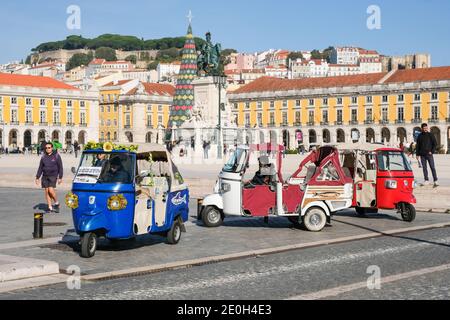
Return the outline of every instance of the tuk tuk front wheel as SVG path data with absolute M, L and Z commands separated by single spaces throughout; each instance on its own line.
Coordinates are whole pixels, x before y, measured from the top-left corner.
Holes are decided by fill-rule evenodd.
M 89 232 L 84 234 L 81 239 L 81 257 L 86 258 L 90 258 L 94 256 L 97 248 L 97 235 L 94 233 Z
M 167 234 L 167 239 L 168 243 L 174 245 L 178 243 L 180 241 L 181 237 L 182 230 L 180 221 L 178 220 L 180 219 L 176 219 L 173 223 L 171 228 Z
M 204 224 L 208 227 L 212 228 L 213 227 L 218 227 L 222 225 L 223 221 L 222 214 L 218 208 L 210 206 L 207 206 L 203 211 L 202 216 L 202 220 Z
M 325 213 L 322 209 L 317 207 L 313 207 L 308 210 L 303 218 L 303 223 L 307 230 L 313 232 L 318 232 L 322 230 L 325 226 L 327 221 L 327 218 Z
M 400 204 L 400 211 L 402 218 L 405 222 L 412 222 L 414 221 L 416 216 L 416 212 L 415 208 L 412 204 L 406 203 L 402 203 L 404 204 Z

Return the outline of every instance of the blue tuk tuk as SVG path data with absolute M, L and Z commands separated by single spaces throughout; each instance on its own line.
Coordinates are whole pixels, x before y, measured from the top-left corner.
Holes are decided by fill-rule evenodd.
M 97 248 L 98 238 L 103 237 L 113 241 L 117 240 L 132 239 L 139 235 L 152 234 L 166 236 L 169 244 L 177 244 L 181 238 L 181 233 L 186 231 L 184 224 L 188 219 L 189 209 L 189 191 L 180 173 L 172 160 L 168 151 L 163 146 L 155 144 L 123 145 L 114 145 L 110 143 L 90 143 L 85 146 L 78 169 L 71 168 L 75 175 L 71 192 L 66 195 L 66 204 L 72 211 L 75 230 L 80 237 L 81 257 L 89 258 L 94 256 Z

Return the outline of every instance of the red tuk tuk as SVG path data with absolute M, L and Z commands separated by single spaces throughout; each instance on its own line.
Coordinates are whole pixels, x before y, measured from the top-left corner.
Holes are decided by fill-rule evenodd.
M 404 221 L 410 222 L 414 221 L 416 214 L 414 206 L 416 199 L 412 192 L 416 186 L 412 168 L 406 156 L 402 150 L 378 144 L 350 144 L 339 146 L 342 166 L 347 175 L 353 179 L 354 185 L 353 207 L 359 215 L 364 215 L 368 213 L 378 213 L 378 210 L 396 210 L 401 216 Z
M 267 220 L 269 216 L 280 216 L 285 217 L 295 224 L 304 225 L 307 230 L 316 232 L 322 230 L 331 220 L 331 215 L 335 212 L 351 207 L 353 192 L 352 178 L 346 176 L 340 165 L 338 150 L 333 147 L 323 147 L 312 152 L 300 165 L 298 169 L 286 182 L 283 178 L 281 169 L 283 146 L 268 144 L 245 146 L 239 146 L 227 164 L 222 169 L 213 194 L 209 195 L 199 201 L 198 218 L 202 220 L 207 227 L 219 227 L 226 215 L 231 216 L 263 217 Z M 266 184 L 256 185 L 244 181 L 244 175 L 249 166 L 251 152 L 258 152 L 262 155 L 267 154 L 277 154 L 277 160 L 267 164 L 267 171 L 263 174 L 270 180 Z

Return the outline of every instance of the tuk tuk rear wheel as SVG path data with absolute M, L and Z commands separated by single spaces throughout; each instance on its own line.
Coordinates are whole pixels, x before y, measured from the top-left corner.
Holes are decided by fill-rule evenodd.
M 401 209 L 401 213 L 402 219 L 406 222 L 412 222 L 415 220 L 416 216 L 416 212 L 415 208 L 412 204 L 406 203 L 405 203 L 400 207 Z
M 314 232 L 318 232 L 322 230 L 325 226 L 327 222 L 327 218 L 325 213 L 322 209 L 317 207 L 315 207 L 308 209 L 308 210 L 303 218 L 303 224 L 306 228 L 309 231 Z
M 205 225 L 206 226 L 212 228 L 221 226 L 223 222 L 222 214 L 218 208 L 210 206 L 207 206 L 203 211 L 202 216 L 202 220 Z
M 168 243 L 174 245 L 178 243 L 180 241 L 181 237 L 182 230 L 180 221 L 178 220 L 180 219 L 176 219 L 173 223 L 171 228 L 167 234 L 167 239 Z
M 94 256 L 97 248 L 97 236 L 95 233 L 89 232 L 90 233 L 86 233 L 82 236 L 81 243 L 81 257 L 86 258 L 90 258 Z

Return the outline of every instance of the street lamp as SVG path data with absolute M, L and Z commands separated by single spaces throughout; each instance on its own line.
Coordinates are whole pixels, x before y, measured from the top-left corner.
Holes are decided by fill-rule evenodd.
M 222 107 L 221 98 L 221 94 L 222 88 L 226 88 L 226 82 L 227 78 L 223 76 L 213 76 L 213 81 L 216 86 L 219 90 L 219 106 L 218 115 L 219 113 L 218 122 L 218 149 L 217 153 L 218 159 L 222 159 L 223 157 L 222 135 L 221 115 Z

